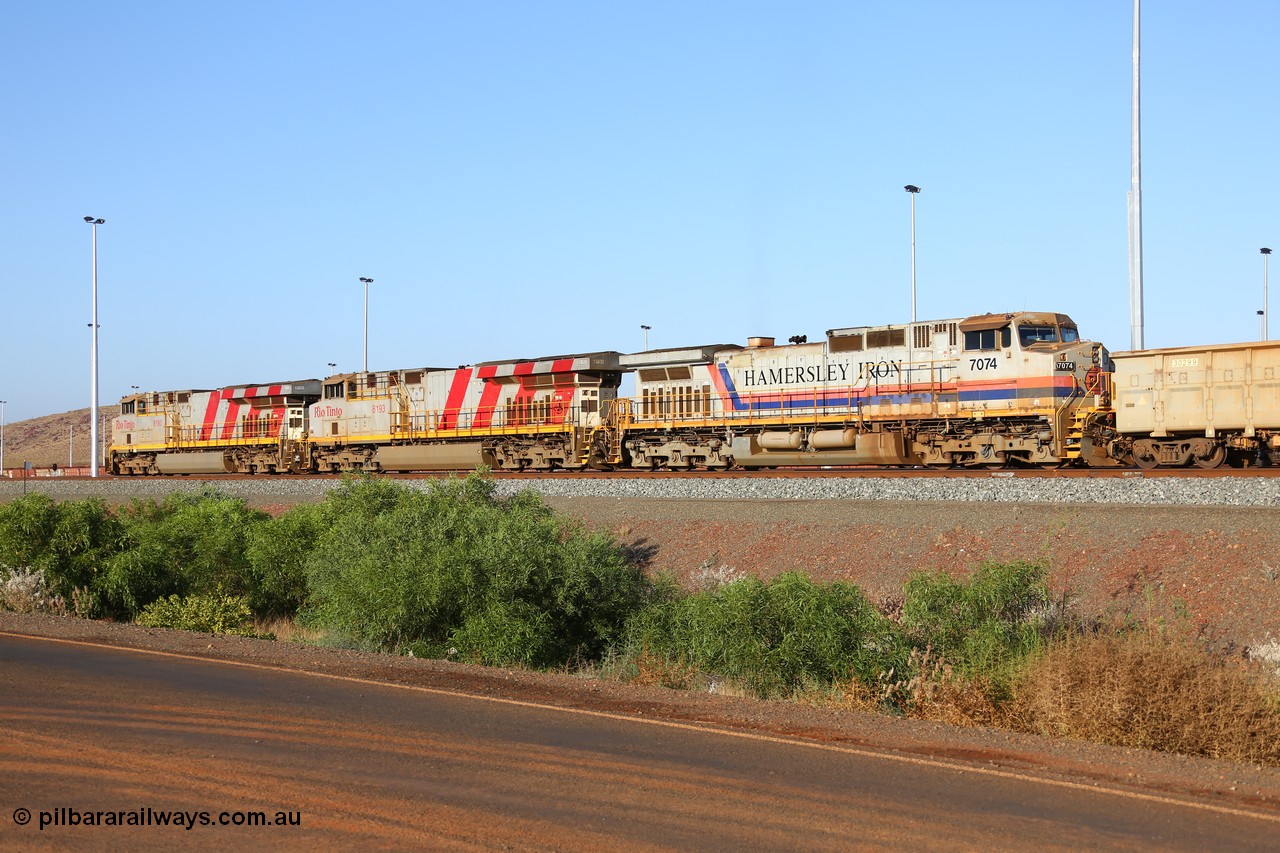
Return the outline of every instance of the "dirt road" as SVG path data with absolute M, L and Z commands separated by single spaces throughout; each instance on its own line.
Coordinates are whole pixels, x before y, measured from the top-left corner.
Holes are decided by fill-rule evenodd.
M 1280 772 L 997 733 L 794 707 L 759 710 L 762 704 L 574 679 L 307 648 L 285 644 L 5 614 L 0 620 L 0 821 L 0 846 L 45 849 L 413 846 L 434 849 L 794 849 L 923 848 L 1267 850 L 1280 830 Z M 84 825 L 85 813 L 146 816 L 176 810 L 196 816 L 194 828 Z M 267 821 L 298 816 L 298 825 L 224 826 L 260 811 Z M 50 635 L 61 643 L 15 636 L 13 632 Z

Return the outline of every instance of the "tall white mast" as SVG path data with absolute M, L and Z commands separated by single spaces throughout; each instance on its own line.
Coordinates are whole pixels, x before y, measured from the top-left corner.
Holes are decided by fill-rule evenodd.
M 1134 0 L 1133 13 L 1132 129 L 1131 144 L 1131 188 L 1129 194 L 1129 263 L 1130 285 L 1131 349 L 1144 349 L 1143 287 L 1141 189 L 1140 96 L 1140 0 Z

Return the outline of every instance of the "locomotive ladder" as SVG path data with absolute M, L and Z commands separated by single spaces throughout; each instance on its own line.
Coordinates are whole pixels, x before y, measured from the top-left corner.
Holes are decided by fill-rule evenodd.
M 397 406 L 394 422 L 390 425 L 393 437 L 412 438 L 412 417 L 410 400 L 402 384 L 393 372 L 389 377 L 389 382 L 396 396 Z
M 1078 407 L 1072 413 L 1072 420 L 1066 431 L 1064 450 L 1064 457 L 1068 459 L 1080 459 L 1084 433 L 1084 424 L 1092 414 L 1091 410 L 1084 407 Z
M 622 446 L 624 434 L 630 423 L 630 414 L 629 401 L 619 398 L 605 402 L 601 409 L 600 426 L 578 429 L 581 460 L 584 464 L 590 464 L 597 437 L 602 433 L 607 437 L 607 447 L 604 465 L 620 465 L 622 461 Z

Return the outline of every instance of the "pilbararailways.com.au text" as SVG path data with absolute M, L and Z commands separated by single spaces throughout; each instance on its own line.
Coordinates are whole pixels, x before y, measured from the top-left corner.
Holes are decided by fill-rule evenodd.
M 70 806 L 35 812 L 38 830 L 65 827 L 177 827 L 190 830 L 198 826 L 263 827 L 301 827 L 301 811 L 247 811 L 159 810 L 148 807 L 125 810 L 81 810 Z M 14 823 L 22 825 L 30 823 L 33 816 L 29 810 L 20 807 L 13 814 Z

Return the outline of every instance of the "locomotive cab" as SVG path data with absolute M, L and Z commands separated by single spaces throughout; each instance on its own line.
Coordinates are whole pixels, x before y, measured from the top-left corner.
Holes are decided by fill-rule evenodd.
M 976 382 L 1015 379 L 1017 387 L 999 397 L 1008 408 L 1019 408 L 1022 398 L 1029 398 L 1037 407 L 1041 398 L 1066 404 L 1074 398 L 1092 395 L 1100 398 L 1108 396 L 1105 377 L 1112 369 L 1107 351 L 1099 344 L 1081 339 L 1076 324 L 1067 315 L 1044 312 L 1021 312 L 970 317 L 960 323 L 963 339 L 963 354 L 957 371 L 961 378 Z M 1110 401 L 1099 399 L 1096 404 L 1104 407 Z M 1026 383 L 1032 377 L 1038 378 L 1040 382 Z

